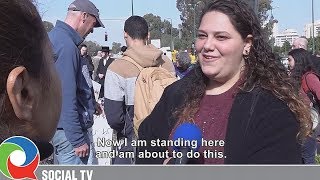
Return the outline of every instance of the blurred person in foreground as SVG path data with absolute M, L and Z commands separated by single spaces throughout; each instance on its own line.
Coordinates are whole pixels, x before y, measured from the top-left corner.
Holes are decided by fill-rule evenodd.
M 160 100 L 153 111 L 139 127 L 139 139 L 148 141 L 148 146 L 138 147 L 136 164 L 170 164 L 174 162 L 174 158 L 139 158 L 138 154 L 145 151 L 158 152 L 172 151 L 172 147 L 152 146 L 149 141 L 158 139 L 163 140 L 171 139 L 177 127 L 184 122 L 194 123 L 201 131 L 204 140 L 219 140 L 224 142 L 224 146 L 204 146 L 200 148 L 201 157 L 194 159 L 190 159 L 188 163 L 195 164 L 298 164 L 302 163 L 300 144 L 300 140 L 307 136 L 311 130 L 310 114 L 307 107 L 289 83 L 289 75 L 278 66 L 276 59 L 263 35 L 259 21 L 252 9 L 245 3 L 239 0 L 215 0 L 206 6 L 201 17 L 195 46 L 198 57 L 198 63 L 194 69 L 182 79 L 167 87 Z M 219 152 L 210 158 L 204 158 L 204 151 Z
M 57 130 L 53 139 L 53 144 L 55 148 L 55 154 L 59 164 L 86 164 L 93 159 L 93 150 L 90 146 L 89 132 L 93 124 L 93 114 L 98 111 L 100 114 L 99 104 L 95 102 L 92 87 L 92 83 L 86 61 L 80 57 L 80 53 L 78 47 L 83 41 L 89 33 L 93 32 L 93 28 L 98 27 L 104 27 L 99 18 L 99 11 L 91 1 L 87 0 L 76 0 L 70 4 L 70 5 L 64 22 L 58 20 L 54 28 L 49 33 L 49 37 L 53 47 L 56 67 L 61 81 L 62 89 L 62 106 L 60 118 Z
M 8 1 L 0 1 L 0 24 L 5 26 L 0 27 L 0 41 L 1 45 L 0 50 L 0 63 L 1 69 L 0 74 L 0 94 L 0 143 L 9 137 L 17 135 L 27 137 L 34 141 L 39 150 L 41 159 L 47 158 L 53 151 L 52 145 L 48 143 L 55 133 L 60 114 L 61 106 L 61 87 L 57 72 L 56 72 L 52 55 L 52 49 L 46 32 L 43 26 L 41 18 L 35 6 L 28 0 L 12 0 Z

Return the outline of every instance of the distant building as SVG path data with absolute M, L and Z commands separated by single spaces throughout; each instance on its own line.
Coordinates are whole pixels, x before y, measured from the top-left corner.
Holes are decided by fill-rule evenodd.
M 159 49 L 160 47 L 161 49 L 161 39 L 151 39 L 151 44 L 155 46 L 155 47 Z
M 271 37 L 272 36 L 274 39 L 276 35 L 279 34 L 278 21 L 275 21 L 273 25 L 272 33 Z
M 311 38 L 312 36 L 312 23 L 308 24 L 307 23 L 304 27 L 304 33 L 306 38 Z M 314 35 L 316 38 L 319 34 L 320 36 L 320 20 L 316 20 L 318 21 L 315 21 L 314 26 Z
M 293 41 L 298 38 L 299 38 L 299 35 L 297 31 L 293 29 L 286 29 L 284 32 L 280 33 L 274 35 L 275 39 L 275 41 L 274 45 L 277 46 L 282 47 L 284 42 L 287 41 L 292 45 Z

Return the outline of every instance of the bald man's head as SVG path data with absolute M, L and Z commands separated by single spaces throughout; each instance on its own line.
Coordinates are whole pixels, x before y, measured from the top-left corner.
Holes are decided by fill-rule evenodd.
M 307 50 L 307 48 L 308 42 L 306 38 L 301 38 L 303 37 L 299 38 L 298 38 L 295 40 L 294 41 L 292 45 L 292 49 L 296 49 L 301 48 Z

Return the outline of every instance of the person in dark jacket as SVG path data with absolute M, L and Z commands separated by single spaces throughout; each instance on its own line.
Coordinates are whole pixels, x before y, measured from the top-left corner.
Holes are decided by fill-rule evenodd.
M 88 49 L 87 45 L 83 44 L 81 45 L 80 46 L 80 50 L 81 56 L 85 61 L 87 65 L 90 76 L 92 78 L 93 73 L 94 69 L 94 67 L 92 59 L 88 54 Z
M 127 46 L 122 46 L 120 52 L 120 53 L 122 56 L 127 49 Z
M 195 47 L 198 57 L 198 63 L 194 69 L 182 79 L 174 83 L 165 89 L 163 95 L 151 114 L 141 124 L 139 130 L 139 140 L 145 140 L 147 146 L 137 146 L 136 164 L 168 164 L 175 163 L 173 149 L 170 145 L 157 145 L 153 142 L 158 139 L 166 142 L 173 139 L 173 135 L 177 127 L 185 122 L 193 123 L 198 127 L 204 141 L 215 140 L 223 143 L 212 145 L 202 144 L 199 150 L 200 158 L 189 159 L 188 163 L 207 164 L 298 164 L 302 163 L 299 142 L 311 132 L 311 122 L 308 109 L 289 83 L 289 76 L 278 66 L 271 48 L 263 37 L 260 23 L 253 10 L 249 8 L 247 4 L 240 0 L 217 0 L 208 4 L 202 12 Z M 162 157 L 146 158 L 142 156 L 145 151 L 158 154 L 169 151 L 170 155 Z
M 110 52 L 109 47 L 102 47 L 102 58 L 100 59 L 96 74 L 96 79 L 97 81 L 101 86 L 99 97 L 99 98 L 103 98 L 104 96 L 104 85 L 106 72 L 109 66 L 114 60 L 114 58 L 112 58 L 109 56 Z

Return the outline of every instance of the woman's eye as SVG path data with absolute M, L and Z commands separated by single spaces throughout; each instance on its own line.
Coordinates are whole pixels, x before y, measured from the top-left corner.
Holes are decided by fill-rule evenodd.
M 220 36 L 216 36 L 216 39 L 221 40 L 225 40 L 229 38 L 227 36 L 223 36 L 219 35 Z
M 197 37 L 200 38 L 205 38 L 207 36 L 204 34 L 197 34 Z

